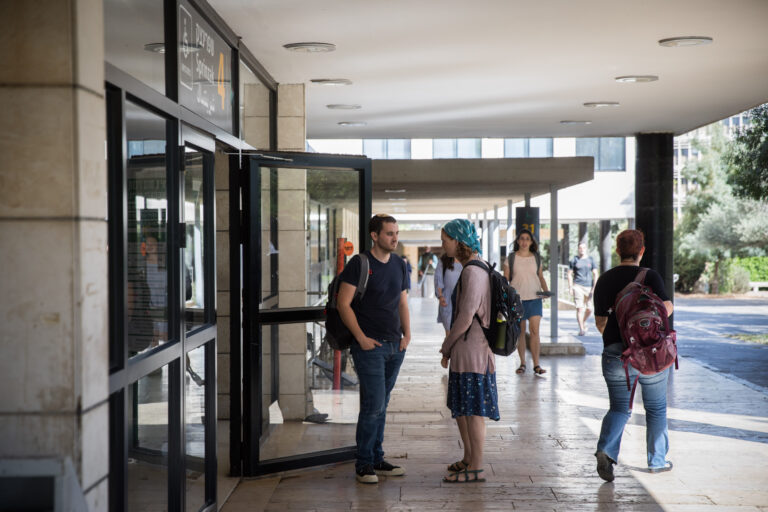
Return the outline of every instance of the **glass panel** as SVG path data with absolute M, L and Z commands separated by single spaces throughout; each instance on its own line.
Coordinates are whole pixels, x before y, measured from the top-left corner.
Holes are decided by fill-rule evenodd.
M 457 151 L 456 146 L 456 139 L 433 139 L 433 158 L 456 158 Z
M 457 139 L 457 158 L 481 158 L 481 139 Z
M 392 159 L 411 159 L 411 139 L 389 139 L 387 142 L 387 158 Z
M 590 156 L 594 157 L 594 170 L 599 168 L 599 138 L 576 138 L 576 156 Z
M 186 229 L 186 247 L 183 252 L 184 276 L 185 326 L 187 332 L 205 323 L 205 285 L 204 258 L 206 241 L 204 235 L 204 177 L 203 154 L 186 147 L 185 160 L 184 185 L 184 205 L 183 212 Z
M 265 460 L 349 446 L 354 444 L 356 425 L 359 408 L 359 398 L 357 378 L 349 351 L 342 351 L 340 370 L 341 390 L 332 390 L 334 372 L 333 351 L 324 340 L 324 329 L 321 323 L 261 326 L 262 341 L 264 353 L 263 396 L 264 427 L 262 431 L 260 460 Z M 271 376 L 266 363 L 270 359 L 274 336 L 279 337 L 280 354 L 276 358 L 280 380 L 280 394 L 277 401 L 273 401 L 269 393 Z
M 168 318 L 167 299 L 168 295 L 167 250 L 168 194 L 165 146 L 165 136 L 166 120 L 130 102 L 126 102 L 126 131 L 128 147 L 127 178 L 127 270 L 126 303 L 128 323 L 126 328 L 130 357 L 167 341 L 168 337 Z
M 205 395 L 206 387 L 205 358 L 206 344 L 188 353 L 186 357 L 185 384 L 185 416 L 186 458 L 186 490 L 187 494 L 186 505 L 188 511 L 198 511 L 205 503 L 205 420 L 206 412 Z
M 127 389 L 132 411 L 128 427 L 130 437 L 128 451 L 127 478 L 127 498 L 129 511 L 167 510 L 168 484 L 168 442 L 169 438 L 168 393 L 168 365 L 142 378 Z
M 528 156 L 528 139 L 516 138 L 512 139 L 504 139 L 504 157 L 511 158 L 524 158 Z
M 622 137 L 608 137 L 600 139 L 600 170 L 625 170 L 625 139 Z
M 104 0 L 105 60 L 165 95 L 165 51 L 163 2 L 152 0 Z
M 553 155 L 553 140 L 550 138 L 531 138 L 529 141 L 529 156 L 533 158 L 552 157 Z
M 268 168 L 261 168 L 261 242 L 262 256 L 261 260 L 262 270 L 262 291 L 260 303 L 260 307 L 263 307 L 263 303 L 269 298 L 277 295 L 277 268 L 279 252 L 277 248 L 278 242 L 276 225 L 277 219 L 277 200 L 276 171 Z M 275 307 L 276 303 L 270 306 Z
M 386 148 L 386 140 L 382 139 L 363 139 L 363 154 L 372 159 L 383 159 L 387 157 Z
M 270 91 L 241 60 L 239 69 L 240 91 L 239 102 L 240 136 L 245 142 L 258 149 L 270 149 Z

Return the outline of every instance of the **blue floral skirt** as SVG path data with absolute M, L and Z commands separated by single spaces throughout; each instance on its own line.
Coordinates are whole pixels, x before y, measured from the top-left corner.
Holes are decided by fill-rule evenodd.
M 496 421 L 500 419 L 498 407 L 498 396 L 495 373 L 482 374 L 469 372 L 459 373 L 451 371 L 449 375 L 447 405 L 452 414 L 452 418 L 463 416 L 483 416 Z

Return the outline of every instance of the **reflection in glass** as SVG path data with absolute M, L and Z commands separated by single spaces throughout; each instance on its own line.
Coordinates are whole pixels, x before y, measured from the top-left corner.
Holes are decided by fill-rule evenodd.
M 307 206 L 305 226 L 307 230 L 305 237 L 307 260 L 301 264 L 306 266 L 306 279 L 304 286 L 307 295 L 306 302 L 295 306 L 313 306 L 322 304 L 326 301 L 327 288 L 337 271 L 337 265 L 342 267 L 350 257 L 359 251 L 358 242 L 359 222 L 359 174 L 355 171 L 307 169 L 306 174 L 306 198 L 304 202 Z M 340 245 L 345 241 L 351 242 L 353 247 L 352 253 L 348 255 L 341 254 L 343 261 L 339 262 Z M 281 254 L 279 268 L 284 269 L 283 263 L 292 257 Z M 280 307 L 290 307 L 285 302 L 285 298 L 281 296 Z M 282 203 L 278 223 L 284 218 Z M 290 268 L 295 268 L 301 263 L 293 261 Z
M 204 183 L 203 154 L 187 148 L 185 155 L 184 190 L 184 207 L 183 211 L 186 230 L 186 247 L 183 254 L 184 262 L 184 284 L 185 318 L 186 331 L 190 331 L 205 323 L 205 314 L 204 235 Z
M 606 137 L 600 139 L 599 170 L 625 170 L 625 139 L 622 137 Z
M 165 342 L 168 338 L 168 293 L 167 248 L 168 199 L 165 145 L 165 134 L 166 120 L 130 102 L 126 102 L 126 132 L 128 148 L 127 179 L 127 279 L 126 287 L 127 331 L 129 357 L 135 355 Z
M 269 340 L 277 333 L 282 353 L 276 359 L 281 383 L 279 400 L 272 402 L 265 379 L 262 410 L 265 411 L 261 442 L 260 461 L 350 446 L 354 443 L 356 425 L 359 408 L 358 380 L 348 351 L 342 352 L 340 372 L 342 390 L 332 390 L 334 372 L 333 351 L 324 339 L 324 330 L 322 322 L 301 324 L 283 324 L 278 327 L 267 325 L 261 326 L 262 340 Z M 270 360 L 265 345 L 264 365 L 265 371 Z
M 131 419 L 129 423 L 130 438 L 128 452 L 127 477 L 127 498 L 129 511 L 167 510 L 168 484 L 168 367 L 166 366 L 144 377 L 128 388 L 129 400 L 132 405 Z
M 186 453 L 186 474 L 187 510 L 199 510 L 205 503 L 205 417 L 206 413 L 205 402 L 206 379 L 205 366 L 205 345 L 187 353 L 186 359 L 185 382 L 185 421 Z
M 165 95 L 165 51 L 163 3 L 155 0 L 104 0 L 105 60 Z

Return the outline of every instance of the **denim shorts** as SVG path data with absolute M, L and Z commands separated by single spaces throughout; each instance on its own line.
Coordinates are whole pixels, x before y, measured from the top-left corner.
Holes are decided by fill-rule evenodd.
M 523 320 L 527 320 L 535 316 L 543 316 L 543 304 L 542 299 L 534 299 L 532 300 L 526 300 L 522 301 L 524 311 Z

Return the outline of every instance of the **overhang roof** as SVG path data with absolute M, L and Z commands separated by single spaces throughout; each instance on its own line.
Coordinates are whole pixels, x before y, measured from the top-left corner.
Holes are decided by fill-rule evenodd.
M 312 138 L 402 138 L 628 136 L 641 132 L 669 132 L 680 134 L 768 101 L 768 0 L 647 0 L 634 2 L 611 0 L 485 0 L 477 3 L 464 0 L 387 1 L 309 0 L 208 0 L 279 83 L 306 83 L 307 137 Z M 333 42 L 338 50 L 328 53 L 297 53 L 284 50 L 283 44 L 304 41 Z M 676 48 L 660 47 L 659 39 L 691 35 L 713 37 L 712 45 Z M 313 78 L 347 78 L 355 82 L 350 87 L 327 87 L 308 85 Z M 648 83 L 616 83 L 614 77 L 633 74 L 658 75 L 659 81 Z M 619 101 L 620 108 L 588 109 L 582 104 L 591 101 Z M 351 103 L 363 105 L 356 111 L 328 110 L 326 104 Z M 366 121 L 365 127 L 340 127 L 338 121 Z M 591 125 L 562 125 L 562 120 L 591 120 Z
M 476 212 L 492 209 L 496 205 L 506 208 L 507 200 L 522 201 L 526 192 L 534 196 L 550 193 L 550 185 L 560 189 L 591 180 L 594 173 L 593 157 L 558 157 L 554 158 L 452 159 L 414 160 L 373 160 L 373 211 L 396 214 L 406 210 L 408 214 L 431 213 L 447 213 L 456 214 Z

